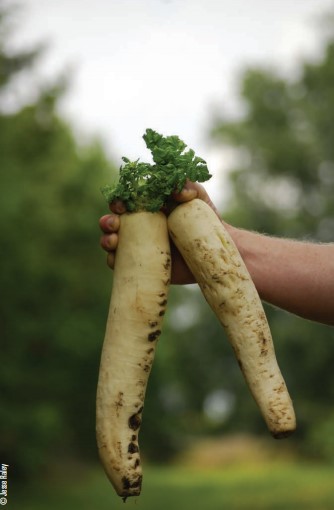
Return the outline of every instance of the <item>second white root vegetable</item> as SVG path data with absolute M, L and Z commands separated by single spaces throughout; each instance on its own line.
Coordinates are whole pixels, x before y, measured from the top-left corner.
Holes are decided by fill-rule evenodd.
M 196 199 L 178 206 L 170 215 L 168 219 L 169 232 L 175 244 L 181 253 L 197 281 L 207 301 L 224 327 L 246 381 L 270 431 L 275 438 L 281 438 L 289 435 L 297 428 L 293 405 L 277 362 L 270 330 L 260 298 L 247 269 L 233 241 L 214 211 L 203 201 Z
M 171 268 L 170 249 L 166 217 L 160 212 L 144 212 L 122 214 L 118 247 L 115 261 L 113 287 L 105 336 L 101 358 L 96 403 L 96 430 L 99 455 L 107 475 L 119 495 L 125 499 L 130 496 L 137 496 L 141 493 L 142 471 L 138 438 L 142 417 L 146 388 L 154 357 L 156 344 L 161 333 L 162 322 L 166 307 Z

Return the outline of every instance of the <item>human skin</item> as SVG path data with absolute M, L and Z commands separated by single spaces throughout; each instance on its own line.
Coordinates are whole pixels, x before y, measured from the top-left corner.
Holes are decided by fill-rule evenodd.
M 273 305 L 307 319 L 334 326 L 334 243 L 322 244 L 272 237 L 258 233 L 240 229 L 228 224 L 221 219 L 217 210 L 203 186 L 197 183 L 187 182 L 185 187 L 181 192 L 173 195 L 173 201 L 181 203 L 197 198 L 202 199 L 212 207 L 228 231 L 236 245 L 256 286 L 261 299 Z M 109 267 L 113 268 L 118 239 L 117 233 L 120 225 L 120 215 L 126 210 L 122 202 L 115 202 L 110 205 L 111 214 L 102 216 L 99 223 L 103 234 L 101 238 L 101 246 L 107 253 L 107 262 Z M 193 276 L 176 247 L 172 245 L 172 270 L 171 283 L 176 284 L 185 284 L 196 283 Z M 170 210 L 164 212 L 169 215 Z

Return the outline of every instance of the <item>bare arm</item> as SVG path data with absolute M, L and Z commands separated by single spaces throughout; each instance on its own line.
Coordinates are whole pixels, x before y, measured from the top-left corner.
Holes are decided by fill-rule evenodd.
M 334 321 L 334 244 L 318 244 L 271 237 L 239 229 L 226 225 L 240 252 L 252 277 L 256 287 L 262 299 L 274 305 L 308 319 L 333 325 Z

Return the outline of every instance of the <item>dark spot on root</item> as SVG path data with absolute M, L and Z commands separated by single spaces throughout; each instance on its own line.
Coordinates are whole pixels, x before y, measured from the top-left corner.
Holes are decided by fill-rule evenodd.
M 159 293 L 158 297 L 165 297 L 166 295 L 166 293 L 164 292 L 160 292 L 162 293 Z
M 130 485 L 130 480 L 126 477 L 125 476 L 123 477 L 122 478 L 123 489 L 126 490 L 130 489 L 131 483 Z
M 242 372 L 243 370 L 243 365 L 240 359 L 237 359 L 238 364 L 241 370 Z
M 129 443 L 128 448 L 128 453 L 132 453 L 130 454 L 137 453 L 139 451 L 138 444 L 137 446 L 134 442 L 130 442 L 132 443 Z
M 131 484 L 131 488 L 141 487 L 142 481 L 142 476 L 139 476 L 138 479 L 139 480 L 137 480 Z
M 220 276 L 221 275 L 215 274 L 213 276 L 212 274 L 212 279 L 216 282 L 220 284 L 223 284 L 223 282 Z
M 148 340 L 151 342 L 155 341 L 160 335 L 161 334 L 161 330 L 157 330 L 153 332 L 148 335 Z
M 134 468 L 136 469 L 140 464 L 140 459 L 139 458 L 135 460 Z
M 167 299 L 164 299 L 164 300 L 157 304 L 159 304 L 159 306 L 166 306 L 167 304 Z
M 167 271 L 170 268 L 171 264 L 171 258 L 169 253 L 166 253 L 167 257 L 166 258 L 165 264 L 164 262 L 163 266 Z
M 149 372 L 150 370 L 150 365 L 146 364 L 143 366 L 143 370 L 146 372 Z
M 265 337 L 263 333 L 261 333 L 261 338 L 260 336 L 261 344 L 261 351 L 260 355 L 263 357 L 267 356 L 268 354 L 268 349 L 267 345 L 268 341 L 266 337 Z
M 164 316 L 165 314 L 165 310 L 164 309 L 159 312 L 159 316 Z
M 158 322 L 156 321 L 149 321 L 149 326 L 152 328 L 156 327 L 158 324 Z
M 116 410 L 116 415 L 119 416 L 119 411 L 120 409 L 123 405 L 123 392 L 119 392 L 118 395 L 117 400 L 116 400 L 114 405 Z
M 284 439 L 288 437 L 296 430 L 293 429 L 289 429 L 291 430 L 288 430 L 280 432 L 272 432 L 272 436 L 276 439 Z
M 148 355 L 152 354 L 153 351 L 154 353 L 154 348 L 153 347 L 151 348 L 146 351 Z
M 117 449 L 119 457 L 122 458 L 123 454 L 122 456 L 122 446 L 121 442 L 117 442 Z
M 132 441 L 136 441 L 137 437 L 135 434 L 133 435 L 132 435 L 131 439 Z
M 140 489 L 142 484 L 142 475 L 140 475 L 136 480 L 132 482 L 126 477 L 125 476 L 122 478 L 123 490 L 125 494 L 122 497 L 123 501 L 125 502 L 127 498 L 128 497 L 133 495 L 134 494 L 128 493 L 129 490 L 138 488 L 139 490 L 134 495 L 138 495 L 140 493 Z
M 142 406 L 138 411 L 138 412 L 129 417 L 128 424 L 129 428 L 135 431 L 140 427 L 141 423 L 141 415 L 143 408 Z

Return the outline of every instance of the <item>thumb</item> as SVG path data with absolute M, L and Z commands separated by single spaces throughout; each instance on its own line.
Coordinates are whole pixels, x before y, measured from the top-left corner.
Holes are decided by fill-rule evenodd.
M 172 195 L 173 200 L 174 200 L 181 203 L 189 201 L 199 197 L 199 187 L 198 183 L 194 183 L 188 180 L 187 180 L 184 187 L 183 188 L 180 192 L 174 192 Z

